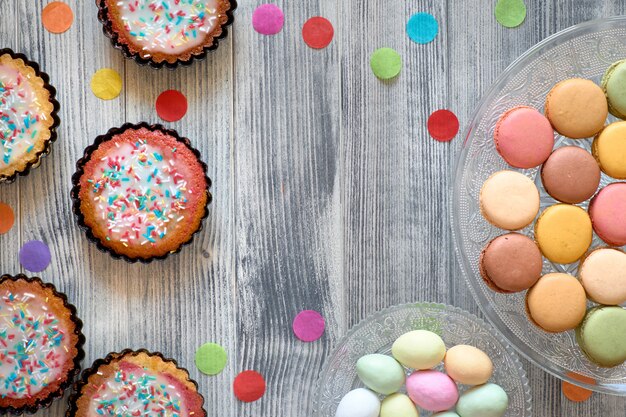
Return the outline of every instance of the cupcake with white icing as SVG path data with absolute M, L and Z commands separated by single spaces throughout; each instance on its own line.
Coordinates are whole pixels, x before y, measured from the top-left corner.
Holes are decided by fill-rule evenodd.
M 108 416 L 112 417 L 125 416 L 206 417 L 206 412 L 203 408 L 204 399 L 197 389 L 197 383 L 189 378 L 189 374 L 187 370 L 178 366 L 174 360 L 164 358 L 161 353 L 152 353 L 143 349 L 134 351 L 128 349 L 118 353 L 110 353 L 106 358 L 96 360 L 91 368 L 85 370 L 76 384 L 73 395 L 69 398 L 69 407 L 66 417 L 81 417 Z
M 226 36 L 226 26 L 232 23 L 233 18 L 232 13 L 237 5 L 234 0 L 96 0 L 99 7 L 99 20 L 103 23 L 105 33 L 111 40 L 114 46 L 122 50 L 126 56 L 142 64 L 150 63 L 154 67 L 166 66 L 172 68 L 179 63 L 188 64 L 195 58 L 203 58 L 207 51 L 217 48 L 218 40 Z
M 200 159 L 200 153 L 192 147 L 188 139 L 182 138 L 173 130 L 167 129 L 160 125 L 137 124 L 126 124 L 96 138 L 94 144 L 86 149 L 85 155 L 77 164 L 77 171 L 73 177 L 72 197 L 74 201 L 74 213 L 78 216 L 79 224 L 87 230 L 88 238 L 116 258 L 123 258 L 128 261 L 150 262 L 155 259 L 163 259 L 171 253 L 178 252 L 182 246 L 190 242 L 208 213 L 207 207 L 212 198 L 209 189 L 212 181 L 206 175 L 207 167 Z
M 48 84 L 49 79 L 47 75 L 39 71 L 38 65 L 27 60 L 24 55 L 15 53 L 8 49 L 0 49 L 0 183 L 13 181 L 17 175 L 25 175 L 29 172 L 30 168 L 38 165 L 42 156 L 49 152 L 51 143 L 56 139 L 56 128 L 60 122 L 57 116 L 59 105 L 55 98 L 55 89 Z
M 84 356 L 82 347 L 85 340 L 81 332 L 82 323 L 76 316 L 75 307 L 68 303 L 65 295 L 57 292 L 53 285 L 44 283 L 38 278 L 28 278 L 23 275 L 14 276 L 5 275 L 0 278 L 0 358 L 0 414 L 11 413 L 15 414 L 32 413 L 51 404 L 54 399 L 61 397 L 65 389 L 70 386 L 80 370 L 80 362 Z

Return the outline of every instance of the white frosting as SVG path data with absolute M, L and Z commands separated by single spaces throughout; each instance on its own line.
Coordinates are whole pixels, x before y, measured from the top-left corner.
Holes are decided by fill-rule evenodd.
M 125 0 L 116 2 L 118 9 L 127 31 L 137 44 L 141 45 L 145 51 L 152 53 L 156 52 L 176 55 L 203 43 L 208 33 L 212 32 L 218 23 L 218 0 Z
M 46 302 L 25 291 L 14 293 L 3 291 L 0 300 L 0 397 L 5 398 L 27 398 L 38 393 L 52 381 L 58 378 L 61 370 L 67 358 L 68 345 L 67 329 L 63 328 L 55 316 L 47 311 Z
M 177 151 L 153 145 L 141 141 L 136 143 L 120 142 L 116 144 L 117 148 L 110 148 L 107 157 L 103 158 L 96 168 L 94 178 L 90 179 L 97 217 L 106 223 L 109 239 L 122 242 L 126 244 L 154 245 L 176 227 L 185 217 L 184 211 L 189 197 L 193 191 L 187 187 L 188 181 L 184 163 L 176 163 Z
M 163 376 L 133 365 L 131 369 L 119 369 L 101 385 L 91 400 L 89 407 L 89 417 L 109 416 L 114 417 L 189 417 L 189 412 L 177 388 Z
M 41 120 L 45 120 L 48 116 L 41 111 L 41 106 L 33 89 L 25 76 L 12 66 L 0 62 L 0 168 L 4 168 L 10 165 L 17 159 L 32 151 L 42 127 Z

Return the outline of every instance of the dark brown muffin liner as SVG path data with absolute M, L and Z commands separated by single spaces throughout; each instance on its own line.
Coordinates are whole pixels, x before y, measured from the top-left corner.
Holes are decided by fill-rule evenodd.
M 141 353 L 145 353 L 149 356 L 156 356 L 167 363 L 172 363 L 178 369 L 184 371 L 187 377 L 187 381 L 193 384 L 197 393 L 200 397 L 202 401 L 202 410 L 206 417 L 207 413 L 204 407 L 205 398 L 198 390 L 198 385 L 196 381 L 191 378 L 189 372 L 186 368 L 180 366 L 175 359 L 167 358 L 160 352 L 151 352 L 143 348 L 136 350 L 128 348 L 118 352 L 110 352 L 105 358 L 101 358 L 94 361 L 91 367 L 85 369 L 78 380 L 74 383 L 71 395 L 68 400 L 68 408 L 65 415 L 67 417 L 75 417 L 78 411 L 77 402 L 82 395 L 82 390 L 84 386 L 88 384 L 89 377 L 98 372 L 99 368 L 104 365 L 109 365 L 115 359 L 128 355 L 135 356 Z
M 50 96 L 49 101 L 53 104 L 53 109 L 50 115 L 53 120 L 53 124 L 49 129 L 51 137 L 47 139 L 43 149 L 35 155 L 35 159 L 28 163 L 24 169 L 20 170 L 9 176 L 5 175 L 0 175 L 0 184 L 5 183 L 11 183 L 15 181 L 18 175 L 25 176 L 29 174 L 31 169 L 36 168 L 41 164 L 41 160 L 51 152 L 51 144 L 56 141 L 57 137 L 56 130 L 60 124 L 58 113 L 60 109 L 60 105 L 56 98 L 56 89 L 49 84 L 49 75 L 39 69 L 39 65 L 35 62 L 28 60 L 24 54 L 16 53 L 8 48 L 0 49 L 0 56 L 6 54 L 10 55 L 14 59 L 19 59 L 23 60 L 25 64 L 33 69 L 36 75 L 43 80 L 45 89 L 48 90 Z
M 70 318 L 74 325 L 74 332 L 78 337 L 78 341 L 76 345 L 77 353 L 73 360 L 74 366 L 69 373 L 65 381 L 60 385 L 59 389 L 49 394 L 46 398 L 37 400 L 34 404 L 17 408 L 13 407 L 0 407 L 0 415 L 4 415 L 10 413 L 14 415 L 20 415 L 24 413 L 33 414 L 40 409 L 47 408 L 51 405 L 53 401 L 63 396 L 64 391 L 73 384 L 81 369 L 81 362 L 85 356 L 83 348 L 86 339 L 82 332 L 83 323 L 77 316 L 76 307 L 69 302 L 66 295 L 57 291 L 55 286 L 49 283 L 45 283 L 38 277 L 28 277 L 22 273 L 15 276 L 7 275 L 0 276 L 0 285 L 8 280 L 15 281 L 23 280 L 29 283 L 35 283 L 44 288 L 52 290 L 54 296 L 62 300 L 64 307 L 70 311 Z
M 202 161 L 200 152 L 191 145 L 189 139 L 180 136 L 175 130 L 166 128 L 160 124 L 154 124 L 150 125 L 144 121 L 138 124 L 126 123 L 118 128 L 111 128 L 106 134 L 97 136 L 93 144 L 85 148 L 83 157 L 76 162 L 76 171 L 72 177 L 72 184 L 73 186 L 71 190 L 72 210 L 76 217 L 79 227 L 85 231 L 88 239 L 96 245 L 100 251 L 107 253 L 115 259 L 122 259 L 129 263 L 133 263 L 138 262 L 146 264 L 156 260 L 165 260 L 170 254 L 179 253 L 183 247 L 192 243 L 195 235 L 203 229 L 203 224 L 208 215 L 208 206 L 212 200 L 212 196 L 210 190 L 212 183 L 207 174 L 207 165 Z M 132 258 L 126 255 L 117 253 L 112 249 L 104 245 L 101 240 L 95 237 L 91 229 L 85 222 L 84 216 L 80 209 L 81 201 L 79 197 L 80 188 L 80 179 L 84 173 L 84 166 L 90 159 L 92 154 L 99 146 L 102 143 L 112 139 L 116 135 L 120 134 L 129 129 L 139 129 L 145 128 L 151 131 L 159 131 L 167 134 L 173 137 L 189 149 L 195 155 L 203 170 L 206 183 L 207 201 L 199 226 L 196 231 L 190 235 L 189 239 L 181 244 L 177 249 L 161 256 L 155 256 L 148 258 Z
M 227 27 L 233 23 L 234 19 L 233 11 L 237 8 L 237 0 L 227 0 L 230 4 L 230 8 L 226 13 L 228 18 L 226 22 L 221 25 L 221 34 L 214 37 L 211 45 L 205 45 L 201 53 L 192 55 L 186 60 L 178 59 L 172 63 L 166 61 L 156 62 L 150 59 L 143 58 L 137 53 L 132 52 L 128 46 L 118 41 L 119 35 L 112 27 L 112 23 L 108 17 L 108 8 L 104 0 L 95 0 L 98 7 L 98 20 L 103 24 L 103 32 L 110 40 L 114 48 L 120 50 L 127 59 L 132 59 L 139 65 L 144 66 L 148 65 L 155 69 L 160 69 L 164 67 L 171 70 L 176 69 L 179 65 L 184 67 L 189 66 L 196 60 L 200 61 L 206 59 L 207 53 L 217 49 L 219 45 L 219 41 L 227 36 L 228 32 Z

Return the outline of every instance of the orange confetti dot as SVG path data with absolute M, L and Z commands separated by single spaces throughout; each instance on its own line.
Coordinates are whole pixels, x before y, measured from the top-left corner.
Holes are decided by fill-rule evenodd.
M 4 234 L 8 232 L 12 228 L 14 224 L 14 213 L 12 209 L 9 205 L 0 202 L 0 234 Z
M 589 399 L 593 393 L 592 391 L 578 386 L 563 380 L 562 385 L 562 391 L 566 398 L 574 402 L 583 402 Z M 573 372 L 570 372 L 566 375 L 577 381 L 591 385 L 595 385 L 595 379 L 581 375 Z
M 67 31 L 72 25 L 74 17 L 72 9 L 66 4 L 60 1 L 54 1 L 46 5 L 42 12 L 42 21 L 43 25 L 49 32 L 58 34 Z

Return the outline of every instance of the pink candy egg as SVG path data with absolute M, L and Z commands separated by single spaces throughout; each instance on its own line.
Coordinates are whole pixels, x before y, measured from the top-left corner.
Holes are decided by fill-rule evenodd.
M 456 403 L 459 397 L 457 386 L 453 380 L 445 374 L 434 370 L 423 370 L 413 372 L 406 381 L 406 386 L 408 394 L 412 401 L 421 408 L 431 411 L 445 411 L 451 409 Z

